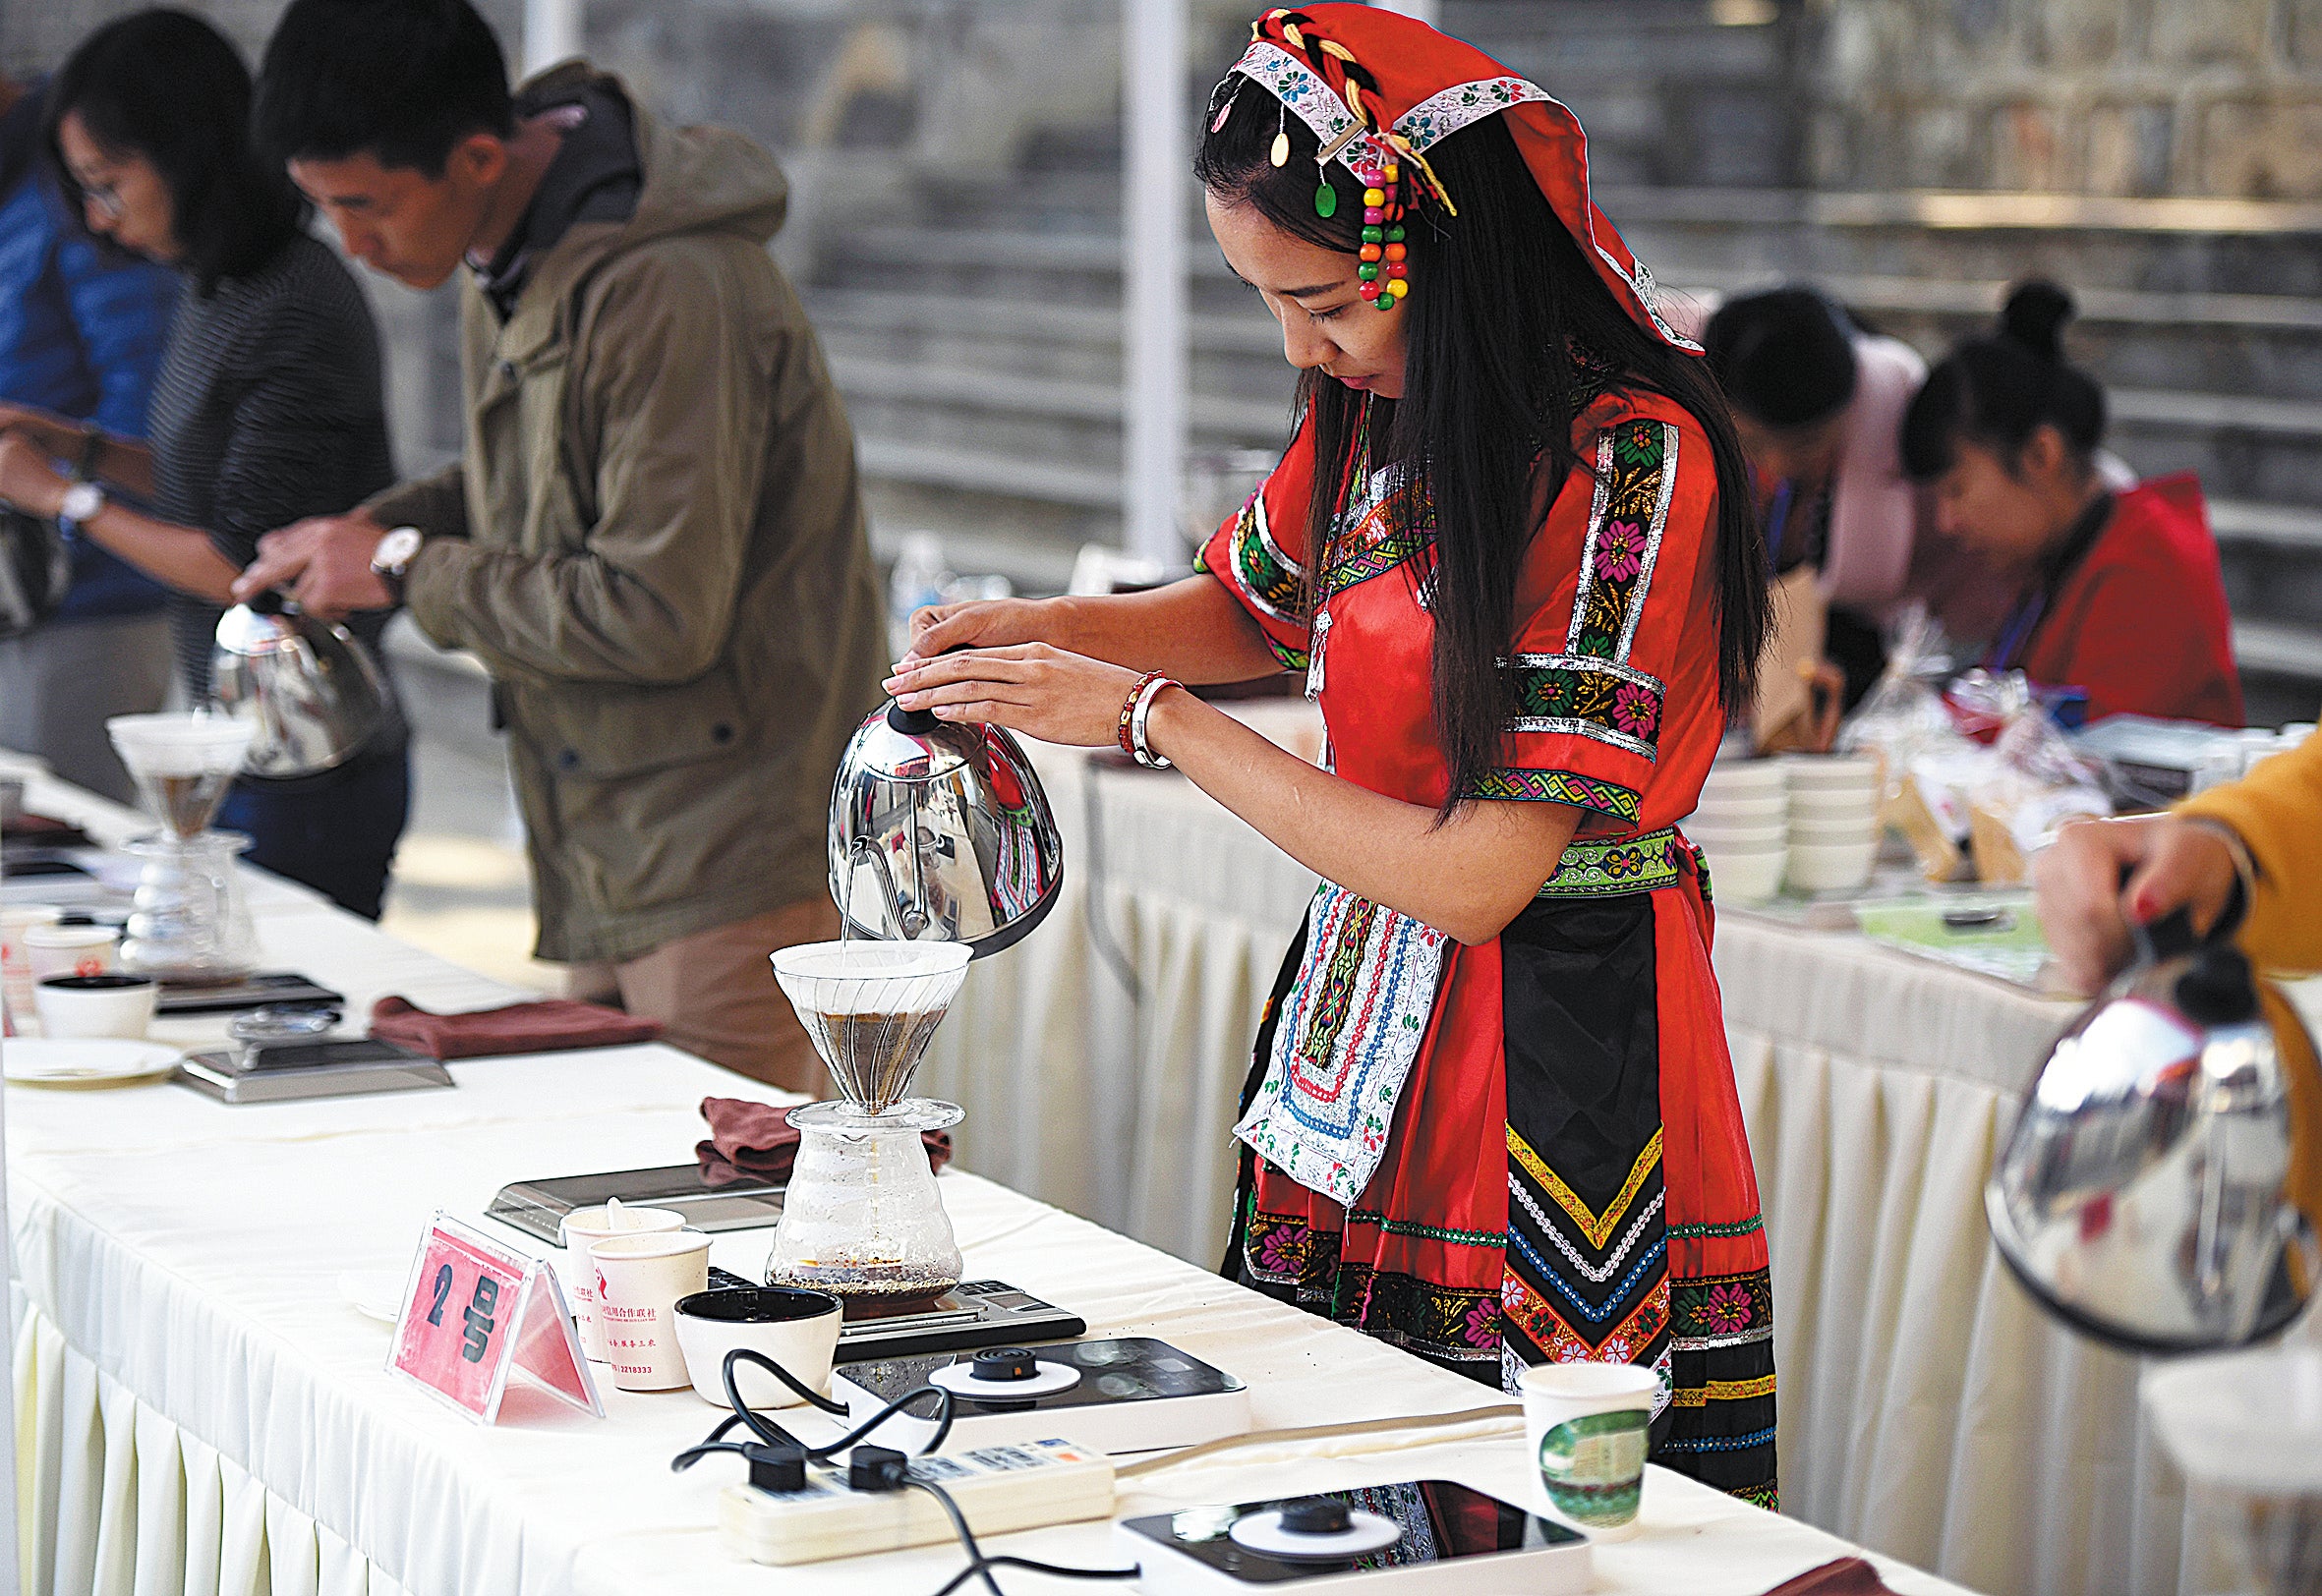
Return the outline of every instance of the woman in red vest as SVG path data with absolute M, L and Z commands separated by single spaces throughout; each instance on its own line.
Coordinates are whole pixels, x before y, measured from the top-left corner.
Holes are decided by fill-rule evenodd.
M 2015 580 L 2017 594 L 1983 663 L 1995 673 L 2020 669 L 2038 686 L 2085 691 L 2089 720 L 2123 712 L 2240 727 L 2243 709 L 2221 572 L 2198 480 L 2183 472 L 2115 493 L 2102 480 L 2094 462 L 2105 425 L 2104 396 L 2096 381 L 2061 359 L 2059 336 L 2074 306 L 2061 288 L 2036 281 L 2013 291 L 1996 335 L 1965 341 L 1934 370 L 1905 415 L 1901 447 L 1907 473 L 1934 485 L 1938 529 Z

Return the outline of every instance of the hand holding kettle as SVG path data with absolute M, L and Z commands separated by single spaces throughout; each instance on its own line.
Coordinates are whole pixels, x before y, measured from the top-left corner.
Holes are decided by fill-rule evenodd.
M 2293 1073 L 2315 1070 L 2313 1045 L 2292 1007 L 2258 981 L 2247 958 L 2229 940 L 2238 921 L 2234 852 L 2219 838 L 2227 860 L 2221 906 L 2198 931 L 2191 902 L 2216 873 L 2153 871 L 2177 864 L 2165 845 L 2111 873 L 2112 887 L 2137 908 L 2159 902 L 2158 890 L 2180 894 L 2177 907 L 2134 930 L 2135 961 L 2064 1033 L 2044 1064 L 1986 1186 L 1986 1211 L 2001 1255 L 2030 1293 L 2055 1315 L 2107 1342 L 2141 1351 L 2187 1351 L 2245 1345 L 2281 1332 L 2311 1300 L 2322 1267 L 2312 1226 L 2291 1197 L 2298 1150 L 2293 1134 Z M 2043 916 L 2067 913 L 2048 881 L 2075 861 L 2069 856 L 2043 875 Z M 2167 845 L 2171 835 L 2158 829 L 2141 840 Z

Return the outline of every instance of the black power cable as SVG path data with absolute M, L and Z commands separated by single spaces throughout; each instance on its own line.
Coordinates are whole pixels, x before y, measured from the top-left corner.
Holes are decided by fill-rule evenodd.
M 742 1454 L 755 1469 L 769 1460 L 769 1451 L 791 1459 L 789 1466 L 795 1470 L 804 1461 L 824 1462 L 859 1442 L 913 1403 L 931 1396 L 937 1399 L 934 1434 L 919 1450 L 922 1455 L 934 1454 L 949 1436 L 954 1418 L 954 1394 L 945 1388 L 927 1384 L 905 1394 L 837 1441 L 821 1448 L 808 1448 L 786 1430 L 749 1409 L 738 1389 L 737 1366 L 745 1362 L 770 1372 L 806 1402 L 827 1413 L 845 1418 L 851 1410 L 812 1390 L 774 1360 L 750 1348 L 732 1348 L 721 1368 L 726 1393 L 734 1411 L 717 1425 L 703 1442 L 674 1455 L 671 1471 L 682 1471 L 713 1452 Z M 1070 1579 L 1120 1580 L 1136 1577 L 1139 1568 L 1092 1568 L 1067 1567 L 1010 1555 L 990 1556 L 983 1552 L 956 1500 L 941 1486 L 905 1473 L 896 1477 L 896 1487 L 921 1490 L 937 1499 L 970 1563 L 941 1588 L 935 1596 L 951 1596 L 970 1580 L 980 1579 L 992 1596 L 1004 1596 L 991 1571 L 1009 1567 Z M 758 1437 L 758 1444 L 728 1442 L 725 1438 L 737 1427 L 745 1427 Z

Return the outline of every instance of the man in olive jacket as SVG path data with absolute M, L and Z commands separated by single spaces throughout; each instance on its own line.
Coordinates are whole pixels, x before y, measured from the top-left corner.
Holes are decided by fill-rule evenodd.
M 267 538 L 243 589 L 292 582 L 301 604 L 326 614 L 402 602 L 432 639 L 480 656 L 493 676 L 528 834 L 543 957 L 582 966 L 680 1046 L 766 1081 L 813 1090 L 820 1070 L 766 963 L 774 947 L 837 935 L 824 859 L 827 807 L 836 764 L 850 730 L 880 696 L 884 616 L 863 527 L 850 428 L 801 306 L 764 247 L 784 217 L 786 185 L 772 156 L 734 133 L 660 125 L 610 78 L 570 61 L 509 94 L 497 43 L 466 0 L 296 0 L 268 47 L 258 98 L 258 129 L 358 258 L 411 286 L 434 287 L 467 262 L 461 300 L 465 456 L 438 476 L 395 487 L 353 514 L 303 523 Z

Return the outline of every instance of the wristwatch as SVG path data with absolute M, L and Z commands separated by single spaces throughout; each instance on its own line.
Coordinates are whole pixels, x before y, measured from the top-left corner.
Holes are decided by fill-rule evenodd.
M 72 483 L 65 490 L 60 503 L 58 520 L 77 526 L 85 526 L 102 511 L 107 501 L 103 490 L 95 484 L 84 481 Z
M 424 544 L 424 536 L 416 527 L 402 526 L 387 532 L 377 544 L 371 563 L 372 569 L 387 584 L 398 603 L 403 599 L 408 566 Z

